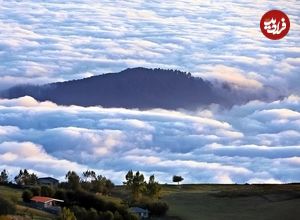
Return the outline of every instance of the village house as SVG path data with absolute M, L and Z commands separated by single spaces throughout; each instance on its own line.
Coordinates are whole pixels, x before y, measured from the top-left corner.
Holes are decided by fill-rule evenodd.
M 57 214 L 58 213 L 61 211 L 61 206 L 60 208 L 59 203 L 63 203 L 65 201 L 61 200 L 52 198 L 49 197 L 35 196 L 31 198 L 31 206 L 35 208 L 43 210 Z
M 149 211 L 146 209 L 145 209 L 138 207 L 131 207 L 129 210 L 129 212 L 138 216 L 140 220 L 141 219 L 148 219 L 149 217 Z

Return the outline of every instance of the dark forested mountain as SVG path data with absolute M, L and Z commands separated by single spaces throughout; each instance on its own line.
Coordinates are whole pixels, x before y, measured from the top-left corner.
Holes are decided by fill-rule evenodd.
M 127 69 L 118 73 L 109 73 L 79 80 L 68 81 L 48 84 L 40 86 L 30 85 L 26 85 L 16 86 L 2 92 L 1 96 L 7 98 L 15 98 L 27 95 L 31 96 L 40 101 L 48 100 L 61 105 L 69 105 L 92 106 L 100 105 L 104 107 L 113 107 L 136 108 L 144 109 L 155 108 L 175 109 L 180 108 L 192 109 L 201 106 L 207 105 L 213 103 L 220 103 L 221 99 L 214 90 L 211 83 L 200 78 L 192 77 L 190 73 L 171 70 L 137 68 Z

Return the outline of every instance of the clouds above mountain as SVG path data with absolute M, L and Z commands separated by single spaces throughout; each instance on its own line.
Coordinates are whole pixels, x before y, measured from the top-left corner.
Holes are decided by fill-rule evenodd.
M 220 1 L 152 1 L 133 0 L 129 2 L 123 1 L 99 1 L 85 0 L 55 1 L 47 2 L 39 0 L 31 0 L 19 1 L 1 1 L 0 13 L 0 88 L 6 88 L 11 85 L 23 83 L 42 83 L 74 79 L 109 72 L 117 72 L 126 68 L 140 66 L 148 67 L 175 68 L 216 80 L 230 82 L 241 87 L 256 89 L 262 85 L 274 87 L 280 95 L 288 95 L 292 92 L 299 94 L 299 77 L 300 31 L 299 18 L 300 2 L 295 0 L 287 1 L 265 1 L 263 5 L 256 1 L 238 1 L 234 0 Z M 271 41 L 267 39 L 260 33 L 259 22 L 262 15 L 267 11 L 274 8 L 281 9 L 289 15 L 292 24 L 290 34 L 281 41 Z
M 254 101 L 242 106 L 236 106 L 230 110 L 219 110 L 215 108 L 193 112 L 168 111 L 159 109 L 145 111 L 122 109 L 118 108 L 110 109 L 99 107 L 57 106 L 48 102 L 38 102 L 30 97 L 24 97 L 10 100 L 0 99 L 0 153 L 1 163 L 0 167 L 15 171 L 20 167 L 29 168 L 42 175 L 49 174 L 61 178 L 70 169 L 80 171 L 90 168 L 104 174 L 113 179 L 116 183 L 120 183 L 126 171 L 130 169 L 141 170 L 148 175 L 155 173 L 161 182 L 170 182 L 173 174 L 184 175 L 186 182 L 245 183 L 243 182 L 290 182 L 299 180 L 300 156 L 300 96 L 291 96 L 282 100 L 269 103 Z

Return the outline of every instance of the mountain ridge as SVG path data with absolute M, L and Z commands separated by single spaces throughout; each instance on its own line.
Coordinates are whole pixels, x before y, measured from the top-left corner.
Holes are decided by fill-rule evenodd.
M 198 107 L 209 105 L 214 103 L 219 104 L 224 101 L 217 93 L 212 83 L 203 79 L 198 77 L 194 77 L 189 73 L 177 70 L 151 69 L 140 67 L 135 68 L 129 68 L 117 73 L 108 73 L 91 77 L 63 82 L 59 82 L 42 85 L 18 85 L 2 92 L 1 96 L 4 98 L 16 98 L 28 95 L 40 101 L 44 101 L 48 100 L 60 105 L 98 106 L 109 107 L 137 108 L 142 109 L 160 108 L 167 109 L 176 109 L 180 108 L 189 109 L 194 109 Z

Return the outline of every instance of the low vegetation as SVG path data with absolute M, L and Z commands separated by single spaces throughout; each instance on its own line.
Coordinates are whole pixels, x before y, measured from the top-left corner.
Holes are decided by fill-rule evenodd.
M 2 215 L 6 215 L 33 216 L 33 214 L 26 213 L 31 207 L 31 199 L 35 196 L 51 197 L 65 201 L 61 204 L 62 208 L 61 214 L 55 218 L 59 219 L 98 220 L 120 220 L 134 220 L 138 219 L 136 215 L 129 212 L 129 207 L 133 206 L 148 209 L 152 216 L 164 216 L 169 208 L 166 202 L 160 200 L 161 187 L 155 179 L 154 175 L 150 176 L 148 181 L 146 181 L 143 174 L 139 172 L 134 173 L 131 169 L 125 177 L 124 187 L 122 188 L 126 195 L 125 199 L 112 196 L 115 186 L 109 179 L 101 175 L 97 175 L 94 171 L 88 170 L 80 176 L 74 171 L 69 171 L 66 175 L 66 181 L 56 186 L 39 185 L 37 175 L 25 169 L 19 171 L 18 175 L 15 176 L 14 181 L 16 183 L 9 182 L 7 170 L 2 170 L 1 175 L 0 184 L 6 185 L 7 190 L 9 186 L 18 190 L 18 198 L 14 200 L 0 200 L 1 212 Z M 26 207 L 29 209 L 19 208 L 17 213 L 17 206 Z M 21 210 L 25 211 L 23 214 Z
M 130 171 L 125 175 L 123 186 L 116 186 L 107 178 L 88 170 L 80 176 L 74 171 L 66 173 L 66 181 L 61 183 L 56 187 L 33 185 L 24 185 L 24 180 L 17 184 L 9 183 L 4 171 L 1 177 L 1 184 L 6 186 L 0 186 L 0 220 L 4 220 L 13 218 L 20 220 L 114 220 L 135 220 L 139 218 L 128 211 L 128 207 L 137 207 L 148 209 L 151 214 L 150 219 L 173 220 L 209 220 L 218 219 L 239 220 L 266 219 L 279 220 L 283 219 L 292 220 L 297 220 L 300 215 L 300 184 L 290 184 L 274 185 L 262 184 L 258 185 L 250 184 L 241 185 L 237 184 L 224 185 L 204 184 L 182 184 L 178 187 L 183 178 L 179 176 L 173 177 L 174 185 L 162 185 L 157 182 L 154 175 L 146 179 L 143 173 Z M 33 196 L 42 196 L 53 197 L 64 201 L 60 215 L 55 215 L 26 206 Z M 34 176 L 30 172 L 23 170 L 17 176 L 27 180 L 27 176 Z

